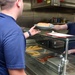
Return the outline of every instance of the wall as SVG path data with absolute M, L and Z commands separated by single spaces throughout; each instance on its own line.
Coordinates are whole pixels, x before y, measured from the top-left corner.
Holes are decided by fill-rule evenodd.
M 31 10 L 31 5 L 30 0 L 27 0 L 27 2 L 24 2 L 24 10 L 23 14 L 17 21 L 20 26 L 29 27 L 33 26 L 34 24 L 39 22 L 40 21 L 44 19 L 48 20 L 52 18 L 53 17 L 63 17 L 71 21 L 72 22 L 74 22 L 75 21 L 75 17 L 74 12 L 72 13 L 63 13 L 59 12 L 59 10 L 62 11 L 62 9 L 58 9 L 57 11 L 52 11 L 54 12 L 50 11 L 55 9 L 50 9 L 46 10 L 48 9 L 45 10 L 41 9 L 43 10 L 39 9 L 38 11 L 34 10 L 35 11 Z M 64 8 L 63 11 L 65 11 Z
M 53 17 L 63 17 L 71 21 L 72 23 L 74 20 L 74 15 L 72 14 L 68 14 L 60 13 L 54 12 L 56 13 L 52 12 L 34 12 L 34 21 L 37 22 L 43 19 L 47 19 L 48 20 L 52 18 Z

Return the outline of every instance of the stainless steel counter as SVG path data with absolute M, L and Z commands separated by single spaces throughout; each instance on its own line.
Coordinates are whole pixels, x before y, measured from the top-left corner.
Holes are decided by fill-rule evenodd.
M 37 61 L 33 58 L 28 55 L 26 55 L 26 61 L 27 59 L 26 64 L 27 68 L 29 68 L 30 69 L 32 74 L 30 75 L 58 75 L 56 73 L 52 71 L 52 69 L 47 67 L 46 64 L 43 64 Z
M 60 58 L 58 57 L 48 59 L 48 61 L 45 64 L 41 63 L 34 58 L 27 54 L 26 54 L 26 59 L 27 61 L 26 61 L 26 66 L 27 66 L 28 70 L 31 73 L 31 75 L 58 75 L 58 66 L 60 64 Z M 73 64 L 71 62 L 69 62 L 67 67 L 67 75 L 75 75 L 75 62 L 73 62 Z M 73 60 L 74 58 L 73 56 L 70 56 L 70 59 Z M 71 58 L 72 58 L 72 59 Z
M 27 53 L 26 54 L 26 61 L 27 71 L 30 72 L 31 75 L 59 75 L 58 72 L 58 65 L 61 64 L 61 58 L 59 58 L 59 54 L 60 55 L 59 53 L 56 57 L 50 58 L 48 58 L 47 61 L 46 61 L 43 63 L 37 60 L 37 57 L 35 57 Z M 75 75 L 75 59 L 74 61 L 75 57 L 74 55 L 69 55 L 68 58 L 69 62 L 67 66 L 67 70 L 66 68 L 67 72 L 67 74 L 65 75 Z M 34 41 L 33 40 L 32 42 L 34 42 L 35 46 L 36 45 L 38 44 Z M 29 42 L 30 41 L 27 42 L 28 46 L 29 46 L 28 42 L 29 44 Z M 32 45 L 33 44 L 30 44 L 31 47 Z M 44 47 L 43 51 L 45 49 Z M 41 52 L 40 50 L 39 52 Z M 48 50 L 48 49 L 47 48 L 47 50 Z M 49 51 L 50 51 L 50 50 L 49 49 Z M 51 51 L 52 51 L 52 50 L 51 49 Z M 62 69 L 63 71 L 63 68 Z M 63 74 L 62 73 L 62 75 L 63 75 Z M 31 41 L 30 42 L 31 43 Z

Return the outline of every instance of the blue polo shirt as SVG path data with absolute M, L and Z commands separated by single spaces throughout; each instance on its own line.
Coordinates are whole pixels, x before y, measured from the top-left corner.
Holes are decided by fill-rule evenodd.
M 10 75 L 8 73 L 8 69 L 24 69 L 25 67 L 25 55 L 24 57 L 25 53 L 25 44 L 26 46 L 25 39 L 23 33 L 21 29 L 17 24 L 15 20 L 11 17 L 7 15 L 0 13 L 0 75 Z
M 75 23 L 69 23 L 67 24 L 68 28 L 68 34 L 75 35 Z M 75 49 L 75 41 L 71 41 L 69 44 L 69 51 L 71 49 Z

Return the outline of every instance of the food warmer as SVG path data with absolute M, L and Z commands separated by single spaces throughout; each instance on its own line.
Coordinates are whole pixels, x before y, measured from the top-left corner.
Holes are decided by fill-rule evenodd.
M 36 35 L 32 38 L 27 39 L 26 44 L 27 42 L 26 55 L 26 69 L 29 74 L 30 75 L 75 75 L 75 59 L 74 61 L 75 56 L 70 54 L 69 56 L 67 53 L 68 47 L 68 43 L 71 41 L 75 41 L 75 37 L 69 38 L 57 38 L 48 36 L 43 34 L 38 34 L 40 35 Z M 65 54 L 63 54 L 64 49 L 66 49 L 66 50 Z

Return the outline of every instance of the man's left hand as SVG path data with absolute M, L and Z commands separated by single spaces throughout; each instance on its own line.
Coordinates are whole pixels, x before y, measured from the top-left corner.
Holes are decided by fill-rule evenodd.
M 39 29 L 35 29 L 36 26 L 32 26 L 34 27 L 31 27 L 29 31 L 31 33 L 31 37 L 32 36 L 41 32 Z

